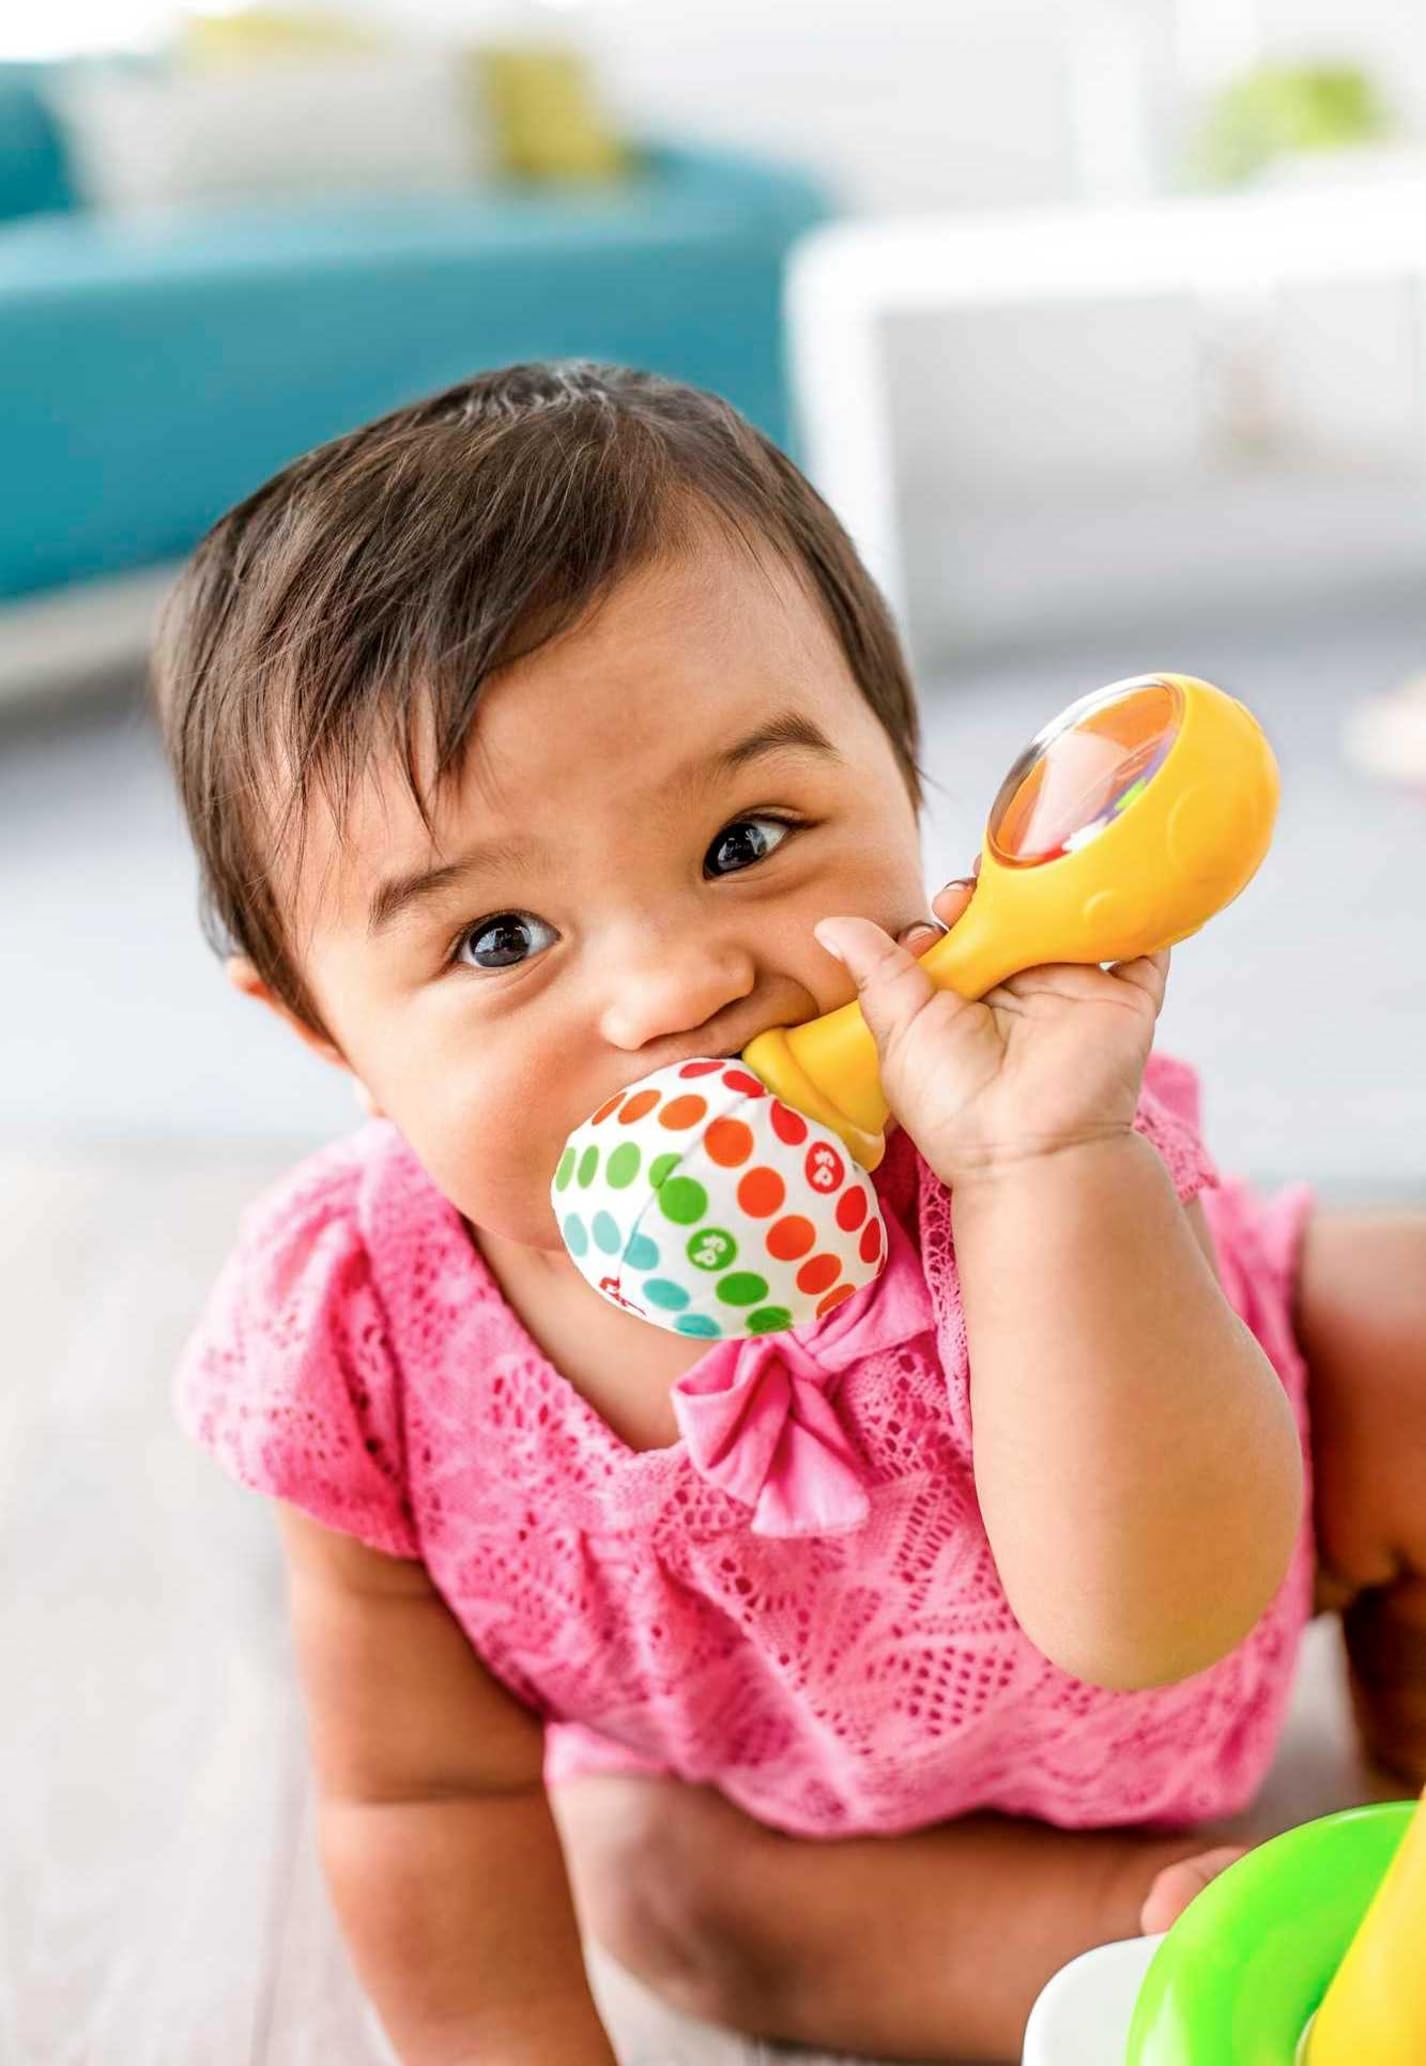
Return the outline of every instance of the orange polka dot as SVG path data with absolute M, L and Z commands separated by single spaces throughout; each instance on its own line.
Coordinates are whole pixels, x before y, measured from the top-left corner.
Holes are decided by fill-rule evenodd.
M 707 1102 L 704 1097 L 694 1094 L 687 1094 L 672 1098 L 659 1114 L 659 1124 L 671 1130 L 686 1129 L 698 1123 L 707 1111 Z
M 745 1161 L 752 1151 L 754 1144 L 752 1130 L 743 1122 L 727 1117 L 719 1117 L 710 1124 L 704 1136 L 704 1147 L 710 1159 L 722 1167 L 733 1167 Z
M 844 1282 L 831 1291 L 817 1306 L 817 1317 L 821 1318 L 854 1294 L 855 1287 Z
M 752 1217 L 763 1217 L 779 1210 L 785 1200 L 786 1188 L 784 1181 L 775 1171 L 763 1165 L 753 1167 L 739 1182 L 737 1196 L 740 1207 Z
M 599 1123 L 616 1109 L 624 1096 L 624 1092 L 620 1091 L 600 1106 L 594 1113 L 589 1122 L 592 1126 Z
M 816 1233 L 812 1222 L 802 1216 L 792 1215 L 778 1221 L 766 1232 L 766 1247 L 777 1260 L 792 1261 L 806 1254 L 815 1243 Z
M 632 1095 L 619 1113 L 619 1123 L 626 1125 L 631 1124 L 652 1110 L 659 1103 L 660 1093 L 655 1089 L 645 1089 Z
M 881 1229 L 877 1222 L 871 1220 L 863 1231 L 859 1245 L 860 1258 L 867 1264 L 875 1263 L 880 1253 L 882 1246 Z
M 824 1291 L 835 1282 L 840 1273 L 841 1265 L 837 1257 L 825 1254 L 815 1256 L 798 1271 L 796 1282 L 799 1290 L 814 1295 Z
M 867 1200 L 865 1191 L 858 1187 L 853 1187 L 845 1192 L 838 1201 L 835 1215 L 838 1226 L 848 1232 L 855 1230 L 866 1216 Z

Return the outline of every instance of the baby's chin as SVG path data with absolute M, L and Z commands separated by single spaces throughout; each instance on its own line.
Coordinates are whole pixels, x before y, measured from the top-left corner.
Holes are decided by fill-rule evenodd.
M 547 1199 L 531 1206 L 528 1216 L 512 1218 L 489 1212 L 470 1212 L 460 1207 L 466 1226 L 484 1254 L 537 1274 L 553 1286 L 566 1282 L 572 1286 L 584 1283 L 561 1237 L 555 1218 Z

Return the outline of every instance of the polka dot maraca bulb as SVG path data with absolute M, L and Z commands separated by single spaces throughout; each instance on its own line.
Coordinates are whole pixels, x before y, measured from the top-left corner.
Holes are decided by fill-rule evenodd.
M 871 1182 L 840 1140 L 774 1096 L 741 1062 L 696 1059 L 661 1070 L 610 1099 L 568 1138 L 550 1193 L 564 1242 L 582 1276 L 609 1301 L 671 1331 L 708 1340 L 745 1338 L 799 1327 L 825 1316 L 878 1275 L 888 1253 L 884 1223 Z

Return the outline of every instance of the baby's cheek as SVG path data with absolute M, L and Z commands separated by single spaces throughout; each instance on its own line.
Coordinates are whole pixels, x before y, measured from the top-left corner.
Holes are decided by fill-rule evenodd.
M 427 1102 L 423 1125 L 427 1150 L 416 1150 L 440 1188 L 472 1222 L 494 1228 L 510 1239 L 550 1246 L 559 1238 L 549 1193 L 567 1133 L 556 1070 L 543 1085 L 523 1072 L 514 1078 L 492 1080 L 488 1072 L 462 1073 Z

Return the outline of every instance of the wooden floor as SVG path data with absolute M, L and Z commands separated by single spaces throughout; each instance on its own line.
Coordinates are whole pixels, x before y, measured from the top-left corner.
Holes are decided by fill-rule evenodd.
M 301 1724 L 290 1665 L 273 1533 L 264 1503 L 232 1486 L 172 1425 L 167 1392 L 177 1349 L 228 1244 L 238 1209 L 280 1165 L 258 1155 L 148 1146 L 0 1153 L 0 1296 L 4 1317 L 0 1410 L 0 1731 L 9 1781 L 0 1810 L 0 2060 L 28 2066 L 371 2066 L 392 2058 L 351 1974 L 317 1871 Z M 1356 1765 L 1342 1708 L 1333 1631 L 1314 1629 L 1284 1754 L 1249 1826 L 1271 1829 L 1379 1791 Z M 669 2016 L 621 1975 L 602 1967 L 595 1975 L 625 2066 L 745 2066 L 772 2053 Z

